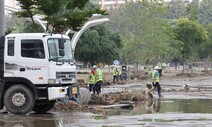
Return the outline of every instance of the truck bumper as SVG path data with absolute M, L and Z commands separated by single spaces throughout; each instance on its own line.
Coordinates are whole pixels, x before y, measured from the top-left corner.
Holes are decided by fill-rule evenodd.
M 77 97 L 77 96 L 79 93 L 79 87 L 76 85 L 69 85 L 71 86 L 61 87 L 49 87 L 48 90 L 48 100 L 51 100 L 49 101 L 53 100 L 65 98 L 70 97 L 68 98 L 76 97 Z

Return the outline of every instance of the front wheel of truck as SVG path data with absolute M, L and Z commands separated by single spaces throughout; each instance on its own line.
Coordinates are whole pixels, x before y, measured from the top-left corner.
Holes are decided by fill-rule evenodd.
M 7 89 L 4 95 L 4 104 L 6 108 L 10 113 L 23 115 L 29 113 L 32 109 L 33 108 L 35 103 L 34 96 L 31 90 L 27 87 L 23 85 L 19 84 L 17 85 L 11 86 L 11 87 Z
M 31 109 L 35 112 L 40 114 L 45 113 L 51 109 L 52 109 L 55 103 L 55 101 L 47 101 L 45 102 L 36 102 L 33 109 Z

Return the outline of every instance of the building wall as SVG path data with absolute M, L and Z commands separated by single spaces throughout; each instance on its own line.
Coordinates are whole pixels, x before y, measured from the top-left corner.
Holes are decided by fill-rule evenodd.
M 17 1 L 15 0 L 5 0 L 5 5 L 16 8 L 17 6 Z

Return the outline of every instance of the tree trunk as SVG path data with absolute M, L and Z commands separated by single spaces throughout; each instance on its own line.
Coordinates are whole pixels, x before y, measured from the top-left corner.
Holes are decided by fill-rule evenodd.
M 208 70 L 209 61 L 209 57 L 208 56 L 205 60 L 204 58 L 204 72 L 207 72 Z
M 135 72 L 134 73 L 137 78 L 138 74 L 138 62 L 136 62 L 135 67 L 135 71 L 134 69 Z
M 174 62 L 175 70 L 178 70 L 178 63 L 176 62 Z
M 183 62 L 183 67 L 182 72 L 184 75 L 185 71 L 185 62 Z

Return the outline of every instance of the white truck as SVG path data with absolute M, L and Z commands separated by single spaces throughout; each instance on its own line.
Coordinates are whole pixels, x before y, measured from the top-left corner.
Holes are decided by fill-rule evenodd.
M 0 43 L 5 45 L 0 46 L 0 76 L 2 79 L 0 85 L 0 110 L 5 106 L 8 111 L 14 114 L 27 114 L 32 110 L 38 113 L 44 113 L 51 109 L 54 106 L 55 100 L 62 98 L 73 97 L 77 97 L 79 93 L 79 88 L 76 84 L 76 67 L 73 54 L 77 42 L 82 33 L 88 28 L 92 26 L 97 25 L 104 22 L 110 20 L 107 18 L 88 21 L 79 32 L 75 33 L 71 40 L 67 35 L 58 34 L 40 33 L 28 33 L 10 34 L 0 39 Z

